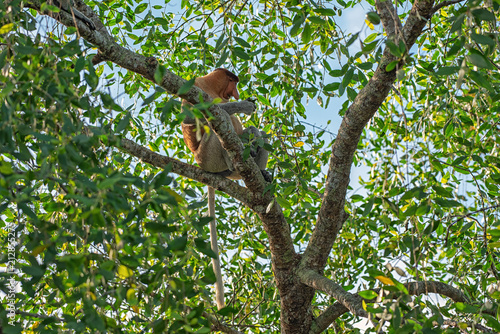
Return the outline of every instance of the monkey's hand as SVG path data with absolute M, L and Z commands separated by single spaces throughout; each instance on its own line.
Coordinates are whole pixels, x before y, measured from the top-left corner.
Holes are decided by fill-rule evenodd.
M 248 99 L 243 101 L 237 102 L 231 102 L 217 105 L 221 108 L 226 111 L 229 115 L 236 114 L 245 113 L 243 114 L 251 115 L 256 109 L 256 104 L 251 100 Z

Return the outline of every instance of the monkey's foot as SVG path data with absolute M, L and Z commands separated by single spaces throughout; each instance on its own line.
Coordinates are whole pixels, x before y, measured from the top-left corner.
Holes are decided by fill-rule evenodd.
M 266 181 L 266 182 L 271 183 L 273 181 L 273 177 L 271 173 L 269 171 L 265 170 L 261 170 L 262 175 Z

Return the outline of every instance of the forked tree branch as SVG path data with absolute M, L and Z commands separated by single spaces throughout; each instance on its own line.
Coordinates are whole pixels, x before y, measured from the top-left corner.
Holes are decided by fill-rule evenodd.
M 377 12 L 379 15 L 385 31 L 388 38 L 392 38 L 394 39 L 402 33 L 402 24 L 400 20 L 396 10 L 391 1 L 387 0 L 383 1 L 382 0 L 378 0 L 374 3 L 376 4 Z
M 408 291 L 409 295 L 415 296 L 433 293 L 439 294 L 449 298 L 455 302 L 470 303 L 470 302 L 466 295 L 460 290 L 448 284 L 436 281 L 419 281 L 417 282 L 409 282 L 404 284 L 404 285 Z M 340 300 L 329 307 L 319 316 L 315 319 L 310 334 L 317 334 L 322 332 L 334 321 L 342 315 L 350 311 Z M 375 289 L 370 289 L 378 294 L 380 292 L 380 288 Z M 492 311 L 488 310 L 483 310 L 483 313 L 492 314 Z M 367 302 L 374 302 L 373 298 L 372 300 L 364 300 Z M 390 298 L 389 294 L 386 298 Z
M 323 292 L 333 297 L 340 302 L 350 311 L 355 315 L 367 318 L 369 314 L 364 310 L 361 302 L 362 298 L 356 294 L 352 294 L 344 290 L 341 285 L 336 283 L 322 275 L 312 270 L 303 269 L 299 269 L 297 273 L 302 283 L 315 289 Z
M 354 153 L 357 148 L 363 130 L 367 123 L 377 111 L 387 97 L 392 85 L 396 78 L 396 69 L 386 71 L 388 65 L 397 60 L 403 66 L 403 59 L 399 59 L 392 55 L 388 47 L 386 47 L 381 58 L 377 69 L 369 81 L 356 97 L 344 116 L 336 139 L 333 145 L 325 187 L 324 195 L 314 231 L 301 261 L 301 267 L 311 269 L 320 273 L 326 265 L 328 256 L 337 237 L 347 217 L 344 207 Z M 418 0 L 413 3 L 411 11 L 403 28 L 402 34 L 407 51 L 412 47 L 425 26 L 433 8 L 434 0 Z M 380 5 L 383 10 L 392 11 L 387 5 Z M 384 20 L 388 20 L 389 15 Z

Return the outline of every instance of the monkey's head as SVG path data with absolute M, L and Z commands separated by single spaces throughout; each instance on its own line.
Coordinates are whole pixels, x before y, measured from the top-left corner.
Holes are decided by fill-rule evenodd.
M 237 84 L 239 80 L 238 76 L 226 69 L 219 68 L 203 77 L 197 78 L 196 85 L 209 94 L 213 98 L 221 98 L 225 104 L 232 96 L 237 100 L 239 99 L 239 94 L 237 88 Z

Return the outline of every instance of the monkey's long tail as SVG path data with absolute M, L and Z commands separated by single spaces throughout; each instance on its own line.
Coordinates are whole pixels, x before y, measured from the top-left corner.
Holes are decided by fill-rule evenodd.
M 213 218 L 210 223 L 209 228 L 210 228 L 210 232 L 211 248 L 216 255 L 216 259 L 212 259 L 213 270 L 216 276 L 215 290 L 216 294 L 216 300 L 217 306 L 219 310 L 225 306 L 224 299 L 224 288 L 220 264 L 218 246 L 218 241 L 216 225 L 215 208 L 215 191 L 213 187 L 208 187 L 208 210 L 209 216 Z

